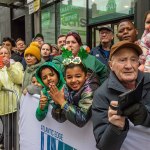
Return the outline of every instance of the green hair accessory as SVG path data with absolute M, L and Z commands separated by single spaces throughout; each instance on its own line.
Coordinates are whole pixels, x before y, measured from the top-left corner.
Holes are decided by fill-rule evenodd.
M 79 57 L 69 57 L 71 58 L 67 58 L 63 60 L 63 65 L 66 66 L 70 64 L 71 63 L 75 64 L 79 64 L 82 63 L 81 58 Z
M 82 45 L 84 46 L 81 46 L 78 52 L 78 57 L 82 58 L 81 59 L 81 60 L 86 58 L 88 56 L 89 50 L 90 50 L 88 46 Z M 73 57 L 72 51 L 66 47 L 62 47 L 61 51 L 62 49 L 62 56 L 65 60 L 67 58 Z

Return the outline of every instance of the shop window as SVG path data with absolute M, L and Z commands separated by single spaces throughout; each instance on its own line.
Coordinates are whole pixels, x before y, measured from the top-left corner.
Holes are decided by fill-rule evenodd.
M 55 43 L 55 9 L 54 5 L 52 6 L 51 6 L 45 9 L 42 9 L 41 14 L 41 31 L 44 37 L 45 42 L 54 43 Z
M 86 44 L 86 0 L 65 0 L 57 4 L 56 15 L 57 13 L 57 37 L 60 34 L 66 34 L 69 32 L 67 31 L 73 30 L 77 31 L 80 35 L 84 44 Z
M 89 0 L 89 23 L 102 22 L 110 20 L 117 18 L 126 16 L 134 14 L 134 12 L 135 2 L 138 0 Z

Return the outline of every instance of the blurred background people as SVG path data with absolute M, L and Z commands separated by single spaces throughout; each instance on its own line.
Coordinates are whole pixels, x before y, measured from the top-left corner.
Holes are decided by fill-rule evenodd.
M 100 45 L 94 48 L 92 48 L 90 54 L 96 57 L 97 59 L 103 63 L 108 66 L 108 62 L 109 58 L 110 50 L 114 36 L 113 31 L 114 30 L 110 27 L 108 26 L 104 26 L 100 28 L 99 31 Z
M 11 52 L 12 55 L 14 53 L 13 48 L 17 47 L 16 46 L 14 39 L 13 39 L 9 37 L 4 37 L 2 41 L 2 46 L 7 47 Z
M 33 41 L 38 42 L 40 46 L 41 47 L 44 42 L 44 36 L 40 33 L 36 34 L 36 35 L 33 39 Z
M 52 46 L 48 43 L 44 43 L 41 47 L 41 56 L 44 61 L 52 61 L 52 55 L 51 57 L 52 50 Z
M 52 44 L 52 51 L 51 56 L 56 56 L 60 55 L 60 51 L 59 47 L 55 44 Z
M 24 57 L 24 52 L 26 47 L 25 42 L 23 39 L 19 38 L 16 40 L 16 49 L 17 47 L 16 52 L 15 50 L 11 57 L 13 59 L 17 62 L 23 63 L 22 62 L 22 61 Z
M 61 54 L 62 53 L 61 48 L 65 45 L 66 41 L 66 35 L 61 34 L 61 35 L 58 36 L 57 41 L 57 45 L 60 51 L 59 53 Z

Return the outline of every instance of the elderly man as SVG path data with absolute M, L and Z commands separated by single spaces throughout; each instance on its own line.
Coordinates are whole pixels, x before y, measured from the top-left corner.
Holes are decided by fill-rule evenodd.
M 107 26 L 103 26 L 99 29 L 100 45 L 92 49 L 91 50 L 90 54 L 94 56 L 100 61 L 104 64 L 107 65 L 108 65 L 109 56 L 110 52 L 111 44 L 112 46 L 112 41 L 114 37 L 113 33 L 113 29 L 111 27 Z
M 92 117 L 94 129 L 93 129 L 98 149 L 105 150 L 148 150 L 150 146 L 150 86 L 150 75 L 142 72 L 138 71 L 139 61 L 139 56 L 142 52 L 141 48 L 137 45 L 131 42 L 125 41 L 121 41 L 112 46 L 110 53 L 110 60 L 109 65 L 111 69 L 110 75 L 108 79 L 95 91 L 93 104 L 92 109 Z M 123 110 L 121 114 L 119 113 L 120 101 L 119 95 L 123 93 L 136 88 L 143 80 L 144 78 L 143 89 L 141 92 L 141 98 L 139 97 L 140 102 L 133 98 L 133 104 L 128 106 Z

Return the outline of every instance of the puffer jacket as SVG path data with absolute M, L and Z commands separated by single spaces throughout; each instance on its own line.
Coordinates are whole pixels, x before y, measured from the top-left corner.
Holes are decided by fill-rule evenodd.
M 100 86 L 99 78 L 98 77 L 93 71 L 89 70 L 88 73 L 88 77 L 84 84 L 80 89 L 80 90 L 76 92 L 71 90 L 66 84 L 64 91 L 65 93 L 65 99 L 67 100 L 67 104 L 68 106 L 67 110 L 65 109 L 60 109 L 60 111 L 56 110 L 56 114 L 54 110 L 52 111 L 52 115 L 54 119 L 55 119 L 59 122 L 63 122 L 63 120 L 65 121 L 66 119 L 73 123 L 74 124 L 79 127 L 83 127 L 88 121 L 91 117 L 91 109 L 93 98 L 93 94 L 96 89 Z
M 1 70 L 0 68 L 0 115 L 5 115 L 17 111 L 17 99 L 16 95 L 6 91 L 2 90 L 2 87 L 13 90 L 15 90 L 19 95 L 20 97 L 21 91 L 21 86 L 23 79 L 23 66 L 18 62 L 15 62 L 11 63 L 9 68 L 8 69 L 5 65 Z

